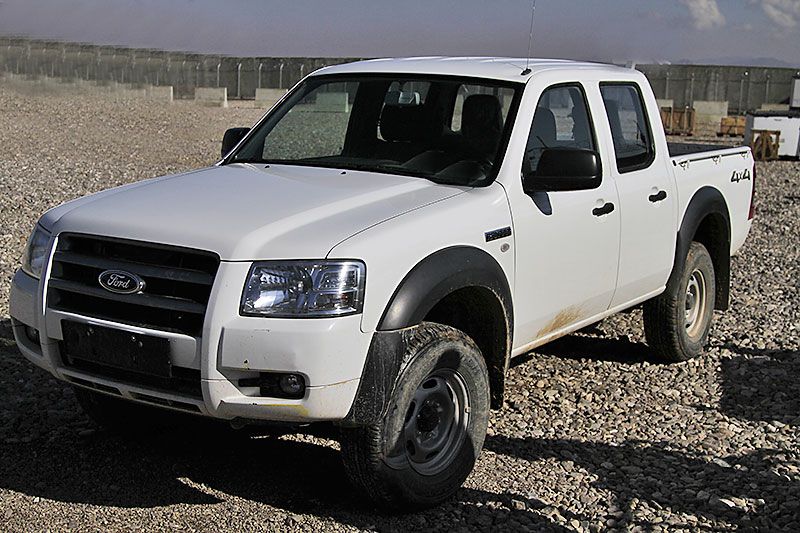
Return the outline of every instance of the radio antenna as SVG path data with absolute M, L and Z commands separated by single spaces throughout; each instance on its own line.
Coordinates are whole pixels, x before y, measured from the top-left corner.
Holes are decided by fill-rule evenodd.
M 532 0 L 532 5 L 530 25 L 529 38 L 528 49 L 525 69 L 522 71 L 521 75 L 525 75 L 530 74 L 531 70 L 529 67 L 530 60 L 532 47 L 532 41 L 534 25 L 534 18 L 535 14 L 536 0 Z

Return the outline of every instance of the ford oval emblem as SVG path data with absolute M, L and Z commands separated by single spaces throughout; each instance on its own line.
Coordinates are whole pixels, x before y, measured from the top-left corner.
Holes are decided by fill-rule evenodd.
M 98 281 L 101 286 L 108 291 L 120 294 L 132 294 L 140 292 L 145 288 L 145 281 L 135 274 L 120 270 L 107 270 L 99 274 Z

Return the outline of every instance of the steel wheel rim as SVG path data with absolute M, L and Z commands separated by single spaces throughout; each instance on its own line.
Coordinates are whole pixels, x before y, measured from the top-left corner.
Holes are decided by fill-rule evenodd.
M 706 311 L 706 283 L 704 275 L 701 271 L 696 269 L 692 272 L 687 283 L 685 305 L 685 327 L 688 335 L 693 338 L 699 337 L 703 327 L 704 318 Z
M 434 475 L 446 469 L 454 460 L 460 449 L 461 443 L 466 435 L 469 413 L 469 399 L 464 379 L 453 369 L 437 369 L 422 381 L 415 392 L 406 414 L 403 427 L 403 445 L 406 458 L 413 469 L 423 475 Z

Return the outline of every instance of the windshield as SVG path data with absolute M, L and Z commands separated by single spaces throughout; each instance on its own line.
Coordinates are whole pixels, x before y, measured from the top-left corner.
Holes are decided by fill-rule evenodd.
M 522 85 L 490 80 L 451 77 L 387 76 L 371 77 L 313 76 L 296 90 L 261 123 L 245 143 L 228 159 L 228 163 L 240 162 L 303 165 L 374 171 L 424 177 L 437 182 L 477 186 L 491 182 L 502 158 Z

